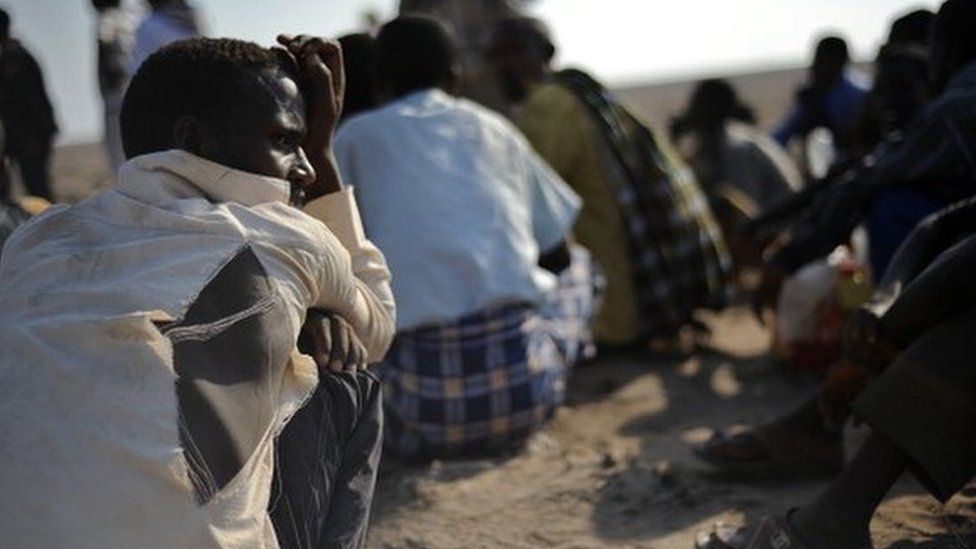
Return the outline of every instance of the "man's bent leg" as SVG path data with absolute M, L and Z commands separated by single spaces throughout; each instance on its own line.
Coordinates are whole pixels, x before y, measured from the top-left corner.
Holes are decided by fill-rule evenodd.
M 937 499 L 945 501 L 968 482 L 976 471 L 976 350 L 970 339 L 976 327 L 976 309 L 954 316 L 924 333 L 911 344 L 880 377 L 872 382 L 853 404 L 854 413 L 908 454 L 911 460 L 910 469 Z
M 382 404 L 380 383 L 370 372 L 351 373 L 322 373 L 316 391 L 304 407 L 295 414 L 278 439 L 275 479 L 270 511 L 280 545 L 283 549 L 357 548 L 364 547 L 368 529 L 370 509 L 382 447 Z

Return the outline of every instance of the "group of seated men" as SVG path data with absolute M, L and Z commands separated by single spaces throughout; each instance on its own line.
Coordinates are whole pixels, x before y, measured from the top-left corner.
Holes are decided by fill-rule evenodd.
M 362 547 L 382 445 L 410 459 L 466 455 L 510 448 L 544 423 L 563 399 L 567 374 L 597 344 L 610 349 L 642 344 L 652 335 L 674 336 L 698 307 L 724 303 L 731 263 L 704 194 L 667 146 L 581 71 L 551 71 L 555 47 L 542 25 L 531 19 L 508 19 L 494 30 L 489 51 L 505 91 L 518 105 L 515 124 L 472 102 L 453 96 L 457 50 L 448 28 L 435 19 L 405 15 L 382 27 L 375 44 L 376 93 L 384 104 L 345 120 L 337 131 L 346 93 L 342 49 L 325 38 L 282 35 L 275 49 L 233 39 L 191 39 L 167 46 L 143 62 L 126 92 L 120 123 L 126 158 L 117 186 L 71 207 L 56 206 L 14 232 L 2 251 L 0 300 L 1 524 L 7 543 L 17 547 Z M 971 254 L 971 201 L 923 222 L 894 257 L 874 301 L 853 318 L 846 361 L 807 410 L 837 425 L 852 410 L 876 430 L 852 462 L 816 502 L 753 527 L 716 531 L 699 542 L 712 547 L 859 547 L 867 545 L 867 520 L 902 471 L 913 470 L 940 500 L 962 487 L 976 462 L 965 428 L 976 418 L 963 344 L 972 309 L 964 272 Z M 949 202 L 976 191 L 974 81 L 976 1 L 947 0 L 933 25 L 932 61 L 942 92 L 902 134 L 894 136 L 860 167 L 822 188 L 768 268 L 763 288 L 769 290 L 791 269 L 842 241 L 878 196 L 895 187 L 918 185 Z M 717 438 L 709 449 L 747 446 L 746 460 L 764 452 L 764 438 Z
M 4 420 L 0 438 L 3 532 L 12 546 L 351 547 L 363 546 L 382 443 L 406 458 L 425 458 L 501 451 L 525 440 L 561 404 L 570 367 L 593 354 L 592 318 L 599 345 L 639 345 L 653 330 L 673 335 L 699 305 L 723 301 L 728 263 L 714 220 L 694 181 L 659 140 L 583 73 L 551 74 L 554 47 L 540 23 L 519 19 L 498 26 L 493 48 L 499 71 L 526 105 L 520 119 L 532 141 L 501 116 L 453 94 L 457 48 L 448 28 L 434 18 L 404 16 L 385 25 L 376 40 L 375 73 L 381 107 L 347 119 L 336 132 L 346 93 L 342 49 L 329 39 L 282 35 L 273 49 L 238 40 L 195 38 L 168 45 L 146 59 L 128 85 L 119 121 L 126 158 L 115 187 L 70 207 L 56 206 L 25 224 L 7 239 L 0 267 L 0 338 Z M 608 304 L 598 308 L 598 294 L 605 288 Z
M 976 415 L 971 363 L 974 357 L 965 334 L 973 327 L 974 294 L 969 274 L 974 255 L 976 188 L 976 36 L 970 31 L 976 23 L 976 1 L 947 0 L 932 20 L 928 52 L 933 98 L 913 118 L 903 121 L 866 157 L 800 194 L 802 215 L 788 227 L 767 258 L 761 297 L 774 296 L 783 278 L 847 239 L 856 226 L 866 220 L 872 250 L 881 257 L 876 294 L 847 321 L 842 361 L 827 372 L 816 394 L 792 412 L 757 427 L 730 433 L 720 431 L 694 451 L 717 468 L 729 471 L 795 476 L 828 475 L 834 478 L 825 490 L 809 503 L 743 527 L 719 527 L 699 538 L 696 546 L 710 549 L 803 547 L 858 548 L 871 546 L 868 523 L 885 495 L 904 472 L 911 472 L 937 500 L 944 502 L 966 485 L 976 472 L 976 446 L 969 440 Z M 841 430 L 851 416 L 867 424 L 872 432 L 846 465 Z M 892 49 L 883 50 L 879 62 L 892 59 Z M 926 211 L 938 211 L 919 222 Z

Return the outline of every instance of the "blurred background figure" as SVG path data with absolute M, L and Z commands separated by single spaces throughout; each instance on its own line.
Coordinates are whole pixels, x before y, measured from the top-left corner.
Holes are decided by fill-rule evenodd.
M 34 57 L 24 48 L 22 44 L 11 36 L 11 16 L 0 8 L 0 117 L 6 132 L 6 143 L 4 153 L 16 162 L 28 193 L 48 200 L 52 198 L 49 170 L 49 162 L 54 138 L 58 131 L 53 109 L 47 94 L 41 69 Z
M 850 154 L 850 134 L 856 122 L 868 89 L 867 79 L 861 74 L 849 67 L 850 58 L 846 41 L 838 36 L 828 36 L 818 42 L 809 75 L 808 83 L 797 91 L 793 107 L 784 119 L 778 124 L 773 133 L 774 139 L 786 148 L 794 138 L 806 139 L 815 129 L 824 128 L 829 131 L 836 161 L 844 161 Z M 812 158 L 807 164 L 814 163 Z
M 102 98 L 104 119 L 103 132 L 103 143 L 112 169 L 115 173 L 125 160 L 119 126 L 119 116 L 124 93 L 129 77 L 130 56 L 132 51 L 134 36 L 134 23 L 132 14 L 121 6 L 121 0 L 92 0 L 92 4 L 97 13 L 96 28 L 97 52 L 97 71 L 99 90 Z
M 148 0 L 151 10 L 137 28 L 129 69 L 129 73 L 133 74 L 147 57 L 169 43 L 184 39 L 203 35 L 203 28 L 197 10 L 185 0 Z
M 727 295 L 730 264 L 722 238 L 707 201 L 688 168 L 679 161 L 666 140 L 661 140 L 642 124 L 597 81 L 579 70 L 552 71 L 551 63 L 557 50 L 543 22 L 524 17 L 505 20 L 495 27 L 488 52 L 507 98 L 516 104 L 516 122 L 537 151 L 583 199 L 583 208 L 573 232 L 581 244 L 590 249 L 607 276 L 607 287 L 593 326 L 594 337 L 605 348 L 645 348 L 652 337 L 670 346 L 682 328 L 692 324 L 695 309 L 723 304 Z
M 533 0 L 482 0 L 475 2 L 468 0 L 400 0 L 400 14 L 416 13 L 434 16 L 448 23 L 458 38 L 459 46 L 458 58 L 460 69 L 458 85 L 458 94 L 471 98 L 495 110 L 503 111 L 508 105 L 500 91 L 489 67 L 485 64 L 484 53 L 485 42 L 492 28 L 500 21 L 521 14 L 524 6 L 530 4 Z
M 11 194 L 11 181 L 6 156 L 0 157 L 0 251 L 2 251 L 3 244 L 16 228 L 28 220 L 30 216 L 20 205 L 13 201 Z M 2 127 L 0 127 L 0 150 L 4 142 L 2 131 Z
M 917 10 L 895 20 L 892 25 L 888 40 L 881 48 L 875 62 L 874 82 L 865 102 L 860 119 L 853 134 L 853 151 L 855 156 L 862 156 L 869 153 L 889 132 L 903 129 L 931 98 L 929 82 L 928 65 L 930 30 L 934 13 L 928 10 Z
M 377 81 L 376 52 L 376 43 L 374 37 L 368 33 L 356 33 L 342 36 L 338 40 L 342 46 L 343 56 L 345 64 L 346 82 L 345 96 L 341 122 L 345 121 L 356 114 L 375 108 L 379 103 L 379 93 Z
M 6 241 L 17 227 L 29 220 L 31 216 L 36 215 L 44 211 L 51 204 L 42 198 L 30 196 L 15 200 L 12 195 L 11 184 L 12 180 L 6 156 L 0 156 L 0 252 Z M 2 124 L 0 124 L 0 150 L 4 149 L 4 134 Z
M 743 103 L 730 83 L 721 79 L 709 79 L 698 83 L 684 112 L 672 121 L 670 133 L 694 171 L 713 208 L 730 248 L 736 267 L 758 263 L 761 248 L 747 239 L 740 229 L 744 223 L 755 218 L 764 209 L 796 192 L 802 186 L 802 179 L 791 158 L 778 144 L 757 129 L 753 109 Z

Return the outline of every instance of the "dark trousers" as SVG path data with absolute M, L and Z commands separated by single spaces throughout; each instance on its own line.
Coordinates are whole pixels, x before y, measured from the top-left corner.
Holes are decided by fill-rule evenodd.
M 861 394 L 853 405 L 854 413 L 906 452 L 912 460 L 912 471 L 933 496 L 944 502 L 968 483 L 976 473 L 976 358 L 976 347 L 970 342 L 976 327 L 976 309 L 955 315 L 923 333 L 875 380 Z
M 269 512 L 272 518 L 280 546 L 284 549 L 360 548 L 365 546 L 371 505 L 381 453 L 383 425 L 381 388 L 379 380 L 368 372 L 334 374 L 322 372 L 316 391 L 303 408 L 296 413 L 277 440 L 277 455 L 275 477 Z
M 51 151 L 51 143 L 39 141 L 35 143 L 18 145 L 8 144 L 7 154 L 16 162 L 20 170 L 22 178 L 28 194 L 53 201 L 50 179 L 49 166 Z

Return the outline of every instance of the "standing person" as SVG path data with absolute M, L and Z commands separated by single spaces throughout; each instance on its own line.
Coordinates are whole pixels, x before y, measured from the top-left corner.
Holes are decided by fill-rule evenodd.
M 634 118 L 601 85 L 580 71 L 552 72 L 551 64 L 556 49 L 542 23 L 529 17 L 504 20 L 494 29 L 489 52 L 507 97 L 517 104 L 515 121 L 538 152 L 583 199 L 583 206 L 573 234 L 591 251 L 607 276 L 607 289 L 593 325 L 594 337 L 602 346 L 620 348 L 643 347 L 651 336 L 672 339 L 683 326 L 691 323 L 695 308 L 723 304 L 728 288 L 730 264 L 722 237 L 705 197 L 688 168 L 681 164 L 667 144 Z
M 42 71 L 34 57 L 10 34 L 11 18 L 7 12 L 0 8 L 0 117 L 6 133 L 6 146 L 3 152 L 17 163 L 28 193 L 47 200 L 52 199 L 49 165 L 53 142 L 58 130 L 53 109 L 45 88 Z
M 330 148 L 344 90 L 339 46 L 321 39 L 281 36 L 287 52 L 237 40 L 195 39 L 177 42 L 150 56 L 131 80 L 123 105 L 121 127 L 127 157 L 117 186 L 70 207 L 58 206 L 20 228 L 7 243 L 0 267 L 0 487 L 0 528 L 8 547 L 286 548 L 363 546 L 381 444 L 382 412 L 378 379 L 361 367 L 381 360 L 393 337 L 395 310 L 384 256 L 364 237 L 352 192 L 342 187 Z M 316 347 L 312 357 L 297 352 L 296 345 L 303 323 Z
M 776 127 L 773 132 L 774 139 L 786 148 L 795 137 L 805 138 L 815 128 L 827 128 L 831 133 L 838 160 L 843 161 L 849 157 L 852 130 L 856 124 L 870 85 L 864 76 L 850 68 L 850 61 L 847 43 L 844 39 L 836 36 L 828 36 L 818 41 L 810 70 L 808 83 L 797 91 L 794 105 L 786 116 Z
M 402 455 L 419 458 L 480 454 L 515 445 L 543 424 L 562 401 L 569 370 L 588 350 L 587 326 L 593 300 L 593 283 L 584 251 L 567 247 L 566 240 L 579 210 L 579 200 L 508 121 L 480 105 L 451 95 L 456 81 L 456 45 L 442 22 L 423 16 L 402 16 L 382 27 L 377 44 L 381 87 L 392 102 L 348 121 L 339 132 L 335 151 L 345 179 L 356 189 L 368 234 L 386 253 L 394 273 L 393 290 L 398 303 L 397 337 L 379 372 L 384 381 L 388 426 L 387 444 Z
M 97 48 L 97 72 L 99 87 L 103 102 L 103 120 L 104 146 L 113 171 L 116 172 L 125 160 L 120 134 L 119 119 L 124 93 L 129 77 L 130 56 L 132 49 L 134 24 L 131 14 L 121 7 L 121 0 L 91 0 L 97 14 L 96 30 Z
M 139 25 L 136 31 L 135 40 L 129 64 L 129 73 L 133 74 L 148 56 L 169 43 L 202 35 L 202 27 L 197 10 L 185 0 L 147 0 L 150 6 L 150 11 L 148 15 Z

